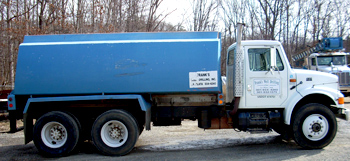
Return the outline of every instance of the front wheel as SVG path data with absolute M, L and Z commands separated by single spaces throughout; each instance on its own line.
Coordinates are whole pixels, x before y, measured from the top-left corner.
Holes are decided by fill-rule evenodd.
M 119 155 L 117 156 L 125 155 L 131 151 L 135 145 L 137 141 L 139 134 L 139 128 L 136 119 L 132 115 L 125 111 L 121 110 L 110 110 L 100 115 L 95 121 L 92 127 L 91 136 L 92 134 L 92 140 L 97 149 L 101 152 L 106 155 Z
M 334 138 L 336 134 L 337 130 L 337 124 L 336 119 L 334 115 L 331 110 L 322 104 L 313 103 L 305 105 L 298 110 L 294 117 L 292 125 L 293 130 L 294 134 L 293 135 L 295 140 L 297 144 L 304 148 L 311 149 L 319 149 L 324 147 L 330 144 Z

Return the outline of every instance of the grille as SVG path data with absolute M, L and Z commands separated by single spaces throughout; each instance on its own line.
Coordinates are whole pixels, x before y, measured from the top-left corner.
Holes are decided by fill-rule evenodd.
M 349 72 L 339 72 L 335 73 L 332 73 L 338 76 L 339 80 L 339 85 L 342 86 L 350 85 L 350 77 Z

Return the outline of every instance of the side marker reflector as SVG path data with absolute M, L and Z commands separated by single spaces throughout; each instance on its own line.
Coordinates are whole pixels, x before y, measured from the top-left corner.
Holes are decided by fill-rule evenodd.
M 338 100 L 338 104 L 344 104 L 344 97 L 340 97 Z
M 295 79 L 290 79 L 290 82 L 297 82 L 297 80 Z

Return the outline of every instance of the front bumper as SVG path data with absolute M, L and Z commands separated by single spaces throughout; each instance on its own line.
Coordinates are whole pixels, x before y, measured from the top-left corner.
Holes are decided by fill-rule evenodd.
M 340 89 L 341 93 L 345 94 L 343 95 L 348 95 L 350 92 L 350 86 L 340 86 Z
M 339 107 L 338 112 L 336 115 L 335 113 L 336 117 L 343 119 L 347 121 L 349 121 L 350 114 L 350 110 L 348 110 L 350 109 L 340 108 Z

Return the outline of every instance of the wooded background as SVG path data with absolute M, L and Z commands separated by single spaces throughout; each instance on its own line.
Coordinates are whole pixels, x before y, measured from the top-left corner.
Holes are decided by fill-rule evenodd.
M 0 6 L 0 85 L 9 87 L 13 85 L 18 50 L 19 44 L 23 41 L 24 35 L 61 34 L 129 32 L 194 31 L 220 31 L 222 35 L 222 68 L 224 64 L 227 47 L 236 41 L 235 26 L 238 22 L 244 22 L 246 26 L 243 31 L 243 39 L 248 40 L 254 39 L 277 40 L 281 41 L 292 65 L 302 65 L 291 61 L 292 56 L 316 43 L 324 37 L 343 37 L 346 50 L 350 44 L 350 21 L 350 0 L 188 0 L 191 5 L 189 10 L 183 14 L 183 20 L 174 24 L 168 16 L 180 10 L 171 10 L 167 11 L 161 10 L 169 0 L 2 0 Z M 225 67 L 221 72 L 225 74 Z

